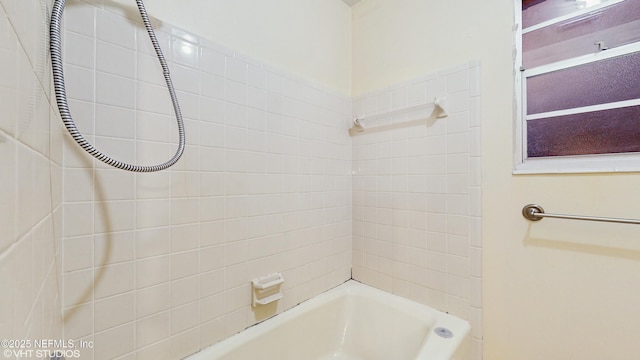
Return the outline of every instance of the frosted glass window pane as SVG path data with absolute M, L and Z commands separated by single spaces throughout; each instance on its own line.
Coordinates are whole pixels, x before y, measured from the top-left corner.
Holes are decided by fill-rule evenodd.
M 522 0 L 522 10 L 523 29 L 551 19 L 565 15 L 590 7 L 606 3 L 606 0 L 533 0 Z M 627 0 L 630 1 L 637 1 L 635 0 Z
M 527 78 L 527 114 L 533 114 L 600 104 L 640 98 L 640 52 L 600 61 Z
M 529 158 L 542 157 L 595 154 L 640 152 L 640 106 L 630 107 L 535 120 L 527 122 L 527 154 Z
M 635 42 L 640 40 L 640 1 L 634 0 L 628 0 L 579 17 L 523 34 L 523 64 L 525 68 L 529 68 L 583 55 L 598 52 L 599 48 L 594 42 L 604 42 L 608 49 Z

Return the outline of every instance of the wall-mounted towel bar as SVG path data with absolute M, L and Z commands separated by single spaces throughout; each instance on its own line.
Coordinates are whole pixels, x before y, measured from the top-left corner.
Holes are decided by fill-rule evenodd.
M 446 98 L 440 98 L 436 97 L 433 101 L 405 108 L 394 110 L 388 112 L 371 115 L 365 115 L 353 118 L 353 125 L 349 130 L 349 134 L 353 136 L 354 134 L 365 131 L 365 120 L 370 121 L 384 117 L 395 116 L 418 111 L 429 108 L 433 108 L 432 116 L 439 118 L 444 118 L 448 116 L 444 108 L 445 104 Z
M 522 210 L 522 215 L 527 219 L 531 221 L 539 221 L 544 217 L 565 219 L 578 220 L 590 221 L 605 222 L 620 223 L 631 224 L 640 224 L 640 220 L 619 218 L 599 217 L 577 215 L 555 214 L 549 213 L 545 213 L 543 208 L 539 205 L 535 204 L 529 204 L 524 206 Z

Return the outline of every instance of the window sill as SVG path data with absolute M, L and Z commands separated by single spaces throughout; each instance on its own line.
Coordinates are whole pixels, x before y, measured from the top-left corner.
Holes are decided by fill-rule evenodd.
M 517 175 L 538 174 L 562 174 L 615 173 L 640 172 L 640 153 L 626 154 L 625 155 L 613 154 L 589 156 L 578 156 L 572 157 L 566 156 L 562 157 L 550 158 L 528 159 L 518 163 L 514 167 L 513 174 Z

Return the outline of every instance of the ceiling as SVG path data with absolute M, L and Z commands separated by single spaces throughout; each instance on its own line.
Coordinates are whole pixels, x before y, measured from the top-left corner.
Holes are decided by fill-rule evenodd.
M 343 0 L 343 2 L 349 6 L 353 6 L 354 5 L 361 0 Z

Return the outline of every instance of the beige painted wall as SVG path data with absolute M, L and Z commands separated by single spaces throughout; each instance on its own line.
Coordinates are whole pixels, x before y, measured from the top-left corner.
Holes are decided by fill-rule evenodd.
M 207 38 L 216 43 L 227 47 L 241 54 L 261 61 L 319 84 L 323 84 L 345 95 L 350 95 L 351 68 L 350 9 L 340 0 L 271 0 L 267 1 L 235 0 L 145 0 L 146 6 L 152 16 L 166 22 Z M 131 7 L 131 0 L 113 0 Z
M 513 4 L 503 0 L 470 1 L 362 0 L 353 10 L 353 94 L 357 95 L 469 60 L 481 60 L 483 148 L 483 198 L 484 358 L 492 360 L 587 359 L 637 359 L 640 349 L 637 337 L 640 320 L 640 227 L 616 224 L 580 223 L 549 219 L 532 225 L 520 216 L 522 206 L 531 202 L 541 203 L 548 211 L 640 218 L 640 176 L 636 174 L 548 175 L 513 176 L 513 105 L 512 38 Z

